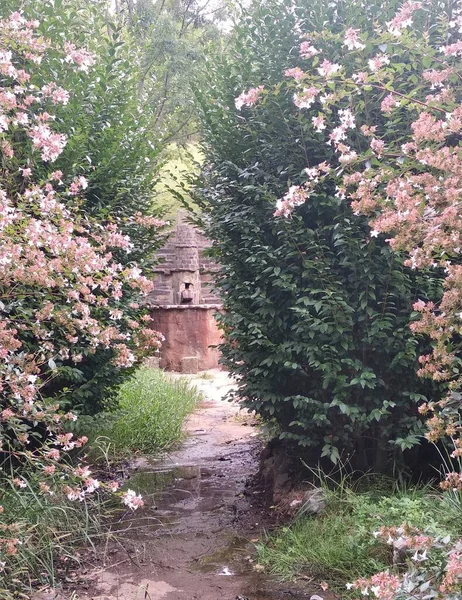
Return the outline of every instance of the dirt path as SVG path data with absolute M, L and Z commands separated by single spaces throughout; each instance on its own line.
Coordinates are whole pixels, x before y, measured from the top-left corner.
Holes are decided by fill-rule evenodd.
M 212 379 L 190 378 L 203 392 L 205 399 L 201 407 L 190 419 L 187 425 L 188 437 L 184 446 L 161 461 L 138 459 L 135 464 L 136 470 L 129 479 L 129 487 L 141 491 L 146 503 L 129 521 L 122 521 L 123 532 L 118 543 L 108 547 L 86 591 L 79 589 L 73 597 L 84 600 L 305 600 L 317 591 L 296 591 L 288 585 L 280 586 L 258 571 L 252 556 L 253 544 L 262 533 L 262 513 L 258 506 L 258 493 L 245 489 L 248 478 L 257 471 L 260 440 L 249 416 L 239 412 L 237 405 L 221 400 L 232 384 L 225 373 L 214 370 Z

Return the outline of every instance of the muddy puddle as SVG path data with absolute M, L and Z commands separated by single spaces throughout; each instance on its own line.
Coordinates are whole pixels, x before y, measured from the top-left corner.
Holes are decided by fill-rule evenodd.
M 259 493 L 247 485 L 257 469 L 261 444 L 250 416 L 239 412 L 239 407 L 222 399 L 232 384 L 225 373 L 216 371 L 211 380 L 192 379 L 204 393 L 205 401 L 187 423 L 188 437 L 183 447 L 160 461 L 147 457 L 134 461 L 127 487 L 142 493 L 146 505 L 131 516 L 124 515 L 115 526 L 116 538 L 102 550 L 84 584 L 73 590 L 72 600 L 303 600 L 319 592 L 315 586 L 279 585 L 256 566 L 255 545 L 267 526 L 264 509 L 259 501 Z M 331 600 L 326 594 L 319 594 L 326 600 Z

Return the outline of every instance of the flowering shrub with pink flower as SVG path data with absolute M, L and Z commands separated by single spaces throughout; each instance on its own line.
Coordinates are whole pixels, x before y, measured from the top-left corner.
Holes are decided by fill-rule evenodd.
M 12 474 L 11 485 L 19 490 L 29 489 L 51 502 L 64 493 L 70 501 L 83 502 L 86 496 L 103 487 L 115 492 L 117 484 L 102 484 L 84 464 L 75 466 L 66 459 L 67 453 L 86 444 L 87 439 L 66 431 L 64 425 L 77 419 L 73 412 L 60 411 L 58 402 L 60 373 L 102 349 L 106 350 L 115 371 L 129 368 L 148 352 L 160 347 L 162 336 L 149 327 L 149 318 L 140 306 L 152 285 L 135 262 L 123 264 L 117 259 L 118 253 L 130 253 L 133 245 L 129 237 L 119 231 L 115 224 L 99 222 L 81 209 L 82 197 L 87 187 L 86 177 L 76 174 L 68 186 L 63 184 L 64 174 L 53 166 L 69 139 L 55 124 L 54 112 L 55 106 L 67 104 L 70 93 L 52 82 L 39 88 L 31 83 L 35 66 L 46 60 L 48 51 L 61 52 L 63 63 L 85 73 L 93 64 L 94 58 L 87 50 L 68 43 L 61 48 L 51 48 L 51 42 L 37 34 L 38 21 L 28 21 L 20 12 L 0 21 L 0 403 L 0 452 Z M 11 521 L 1 506 L 0 562 L 5 570 L 16 554 L 23 534 L 20 524 Z M 142 498 L 129 489 L 121 495 L 122 502 L 133 509 L 142 505 Z M 132 224 L 158 228 L 160 221 L 136 215 Z M 127 296 L 131 310 L 125 310 Z M 50 389 L 54 392 L 51 400 L 47 393 Z
M 462 283 L 461 250 L 462 213 L 461 206 L 462 182 L 462 66 L 462 9 L 455 7 L 434 17 L 435 3 L 406 1 L 389 22 L 377 24 L 373 36 L 349 27 L 341 33 L 320 32 L 311 34 L 300 49 L 301 68 L 295 67 L 284 73 L 292 80 L 295 106 L 307 111 L 305 118 L 311 120 L 322 143 L 329 145 L 334 151 L 331 163 L 307 164 L 306 182 L 290 189 L 278 202 L 275 216 L 289 217 L 323 187 L 336 180 L 338 197 L 350 201 L 355 213 L 369 216 L 372 237 L 384 236 L 392 249 L 404 255 L 404 264 L 414 270 L 434 270 L 443 274 L 444 292 L 438 304 L 424 297 L 412 305 L 417 317 L 410 326 L 415 334 L 428 336 L 432 344 L 431 352 L 420 357 L 419 376 L 447 384 L 448 395 L 422 405 L 419 412 L 433 414 L 426 437 L 431 441 L 450 438 L 454 444 L 453 459 L 461 456 L 459 435 L 461 431 Z M 408 570 L 403 574 L 382 573 L 352 584 L 362 595 L 387 600 L 402 600 L 410 598 L 459 598 L 462 591 L 462 541 L 437 538 L 399 528 L 378 533 L 397 549 L 404 550 Z M 460 473 L 450 472 L 440 487 L 458 492 L 462 489 Z M 270 102 L 272 90 L 260 91 L 260 103 Z M 427 23 L 428 29 L 414 28 L 417 19 Z M 308 42 L 313 51 L 306 52 Z
M 50 41 L 46 54 L 30 71 L 29 84 L 43 91 L 47 98 L 42 108 L 53 117 L 48 123 L 55 133 L 66 134 L 66 145 L 53 163 L 53 170 L 63 172 L 61 189 L 68 189 L 79 203 L 81 210 L 99 222 L 116 226 L 120 233 L 129 237 L 131 244 L 129 251 L 117 247 L 113 252 L 114 260 L 127 268 L 136 261 L 146 277 L 151 277 L 157 251 L 163 242 L 161 209 L 153 191 L 159 168 L 159 154 L 165 145 L 155 123 L 159 107 L 150 92 L 150 78 L 145 81 L 144 94 L 140 94 L 139 81 L 143 78 L 145 45 L 134 39 L 122 23 L 117 23 L 116 15 L 107 13 L 108 3 L 104 0 L 89 2 L 74 0 L 57 3 L 50 0 L 6 0 L 0 7 L 0 17 L 6 17 L 18 7 L 24 9 L 24 16 L 37 22 L 36 36 Z M 119 387 L 130 373 L 130 369 L 113 370 L 111 349 L 100 346 L 94 354 L 83 353 L 80 363 L 62 365 L 53 380 L 42 391 L 51 397 L 59 390 L 61 404 L 63 389 L 67 408 L 91 415 L 115 406 Z M 134 299 L 128 292 L 120 299 L 119 307 L 133 321 L 139 321 L 139 304 L 134 290 Z M 38 161 L 34 168 L 34 180 L 46 180 L 49 174 L 49 163 Z M 82 176 L 87 182 L 76 197 Z
M 425 599 L 438 598 L 450 600 L 457 600 L 462 592 L 462 540 L 454 541 L 448 536 L 444 537 L 424 534 L 420 531 L 406 525 L 396 527 L 381 527 L 373 536 L 392 547 L 394 555 L 399 558 L 395 574 L 389 571 L 378 573 L 369 578 L 361 578 L 347 585 L 348 589 L 359 591 L 362 597 L 378 598 L 382 600 L 406 600 L 410 598 Z

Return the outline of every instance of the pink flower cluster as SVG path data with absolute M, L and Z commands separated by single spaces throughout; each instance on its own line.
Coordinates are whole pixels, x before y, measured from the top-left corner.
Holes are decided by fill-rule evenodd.
M 130 489 L 122 494 L 122 502 L 127 506 L 133 510 L 143 506 L 144 502 L 141 496 L 136 494 L 137 493 Z
M 81 48 L 76 48 L 76 46 L 70 42 L 66 42 L 64 46 L 65 54 L 65 59 L 67 62 L 75 64 L 81 71 L 88 72 L 91 66 L 93 66 L 95 62 L 94 58 L 92 54 L 86 50 Z
M 246 92 L 241 93 L 235 100 L 235 105 L 237 110 L 241 110 L 243 106 L 251 106 L 255 105 L 263 93 L 264 86 L 262 85 L 255 88 L 251 88 Z
M 359 589 L 362 595 L 366 597 L 371 596 L 383 600 L 394 600 L 400 587 L 400 580 L 398 576 L 391 574 L 387 571 L 373 575 L 370 579 L 360 579 L 351 584 L 350 589 Z
M 304 88 L 299 92 L 294 95 L 294 104 L 299 108 L 310 108 L 315 101 L 319 93 L 318 89 L 313 86 L 309 88 Z
M 412 0 L 409 0 L 401 6 L 396 15 L 391 21 L 387 23 L 387 27 L 389 32 L 398 37 L 402 35 L 402 30 L 412 25 L 412 19 L 413 13 L 419 9 L 421 9 L 423 5 L 422 2 L 416 2 Z
M 344 45 L 350 50 L 361 50 L 365 48 L 365 44 L 361 42 L 359 35 L 359 29 L 350 28 L 346 30 L 344 40 Z
M 305 171 L 308 177 L 308 181 L 301 186 L 291 186 L 288 192 L 282 199 L 278 200 L 276 210 L 274 213 L 275 216 L 289 217 L 297 206 L 303 205 L 309 197 L 310 193 L 315 189 L 321 178 L 330 171 L 330 166 L 326 163 L 322 163 L 312 168 L 307 168 Z
M 450 536 L 443 538 L 424 534 L 417 529 L 404 524 L 398 527 L 383 527 L 374 533 L 375 537 L 382 540 L 393 547 L 412 567 L 402 575 L 392 574 L 388 571 L 378 573 L 369 578 L 361 578 L 346 586 L 350 589 L 358 589 L 363 596 L 376 598 L 380 600 L 395 600 L 406 597 L 425 598 L 434 598 L 459 597 L 454 594 L 462 591 L 462 540 L 451 541 Z
M 302 58 L 308 59 L 313 57 L 318 54 L 319 54 L 319 52 L 314 46 L 313 47 L 309 41 L 303 41 L 300 45 L 299 51 Z
M 63 134 L 55 133 L 46 125 L 37 125 L 30 130 L 29 134 L 33 144 L 33 146 L 41 152 L 41 156 L 44 161 L 54 162 L 56 159 L 62 152 L 66 144 L 66 138 Z

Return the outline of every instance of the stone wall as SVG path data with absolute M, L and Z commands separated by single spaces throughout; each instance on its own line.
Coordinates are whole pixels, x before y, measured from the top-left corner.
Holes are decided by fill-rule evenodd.
M 160 367 L 167 370 L 188 373 L 217 368 L 220 355 L 218 349 L 210 347 L 221 343 L 221 334 L 215 321 L 214 314 L 221 309 L 221 305 L 163 305 L 151 307 L 152 324 L 153 328 L 163 333 L 166 338 L 160 352 Z

